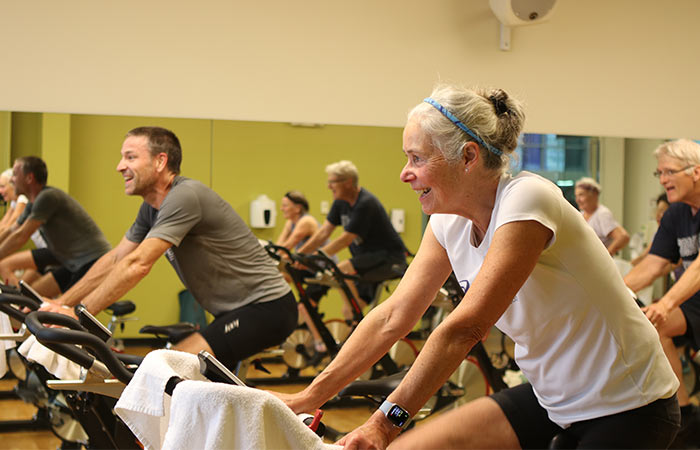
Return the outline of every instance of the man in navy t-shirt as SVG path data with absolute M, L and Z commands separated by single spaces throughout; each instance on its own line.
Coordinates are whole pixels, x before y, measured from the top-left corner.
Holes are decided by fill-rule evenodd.
M 338 225 L 343 227 L 343 233 L 320 249 L 332 256 L 344 248 L 349 247 L 352 258 L 340 262 L 338 266 L 344 273 L 360 275 L 361 279 L 371 283 L 391 277 L 390 273 L 406 268 L 406 251 L 403 241 L 394 229 L 384 208 L 376 197 L 358 184 L 359 177 L 357 169 L 351 161 L 340 161 L 326 167 L 329 188 L 333 194 L 334 201 L 324 223 L 305 245 L 299 249 L 299 253 L 310 253 L 321 247 Z M 372 293 L 358 292 L 353 282 L 349 283 L 355 297 L 370 301 Z
M 700 445 L 700 410 L 690 402 L 688 393 L 683 383 L 681 362 L 673 338 L 683 336 L 696 348 L 700 348 L 700 261 L 697 257 L 699 248 L 700 222 L 700 143 L 682 139 L 663 144 L 654 151 L 658 161 L 656 174 L 666 192 L 671 205 L 662 218 L 648 255 L 624 277 L 625 282 L 632 290 L 637 291 L 650 284 L 657 277 L 664 274 L 669 262 L 675 263 L 681 260 L 685 271 L 671 289 L 657 302 L 643 309 L 647 316 L 657 329 L 665 352 L 677 377 L 681 382 L 677 397 L 681 408 L 681 429 L 677 438 L 679 444 Z

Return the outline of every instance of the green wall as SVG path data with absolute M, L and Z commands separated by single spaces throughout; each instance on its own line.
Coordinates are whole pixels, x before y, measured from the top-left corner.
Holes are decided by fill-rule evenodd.
M 22 156 L 41 155 L 41 139 L 42 117 L 42 113 L 15 113 L 11 113 L 11 158 L 10 165 L 17 158 Z
M 123 181 L 116 169 L 125 133 L 135 127 L 145 125 L 163 126 L 174 131 L 180 139 L 183 149 L 182 175 L 197 179 L 210 186 L 232 205 L 245 221 L 249 223 L 249 204 L 263 193 L 278 203 L 285 192 L 295 188 L 305 193 L 311 206 L 311 213 L 322 222 L 324 217 L 320 212 L 320 201 L 332 201 L 326 182 L 325 165 L 343 159 L 349 159 L 356 164 L 360 173 L 360 184 L 377 195 L 387 209 L 402 208 L 406 213 L 406 230 L 402 235 L 409 249 L 416 252 L 422 230 L 420 206 L 412 190 L 399 181 L 399 173 L 405 161 L 401 148 L 401 128 L 384 127 L 328 126 L 309 128 L 277 123 L 86 115 L 11 113 L 12 158 L 29 154 L 40 155 L 49 163 L 49 182 L 65 180 L 67 189 L 89 212 L 114 246 L 118 243 L 133 220 L 141 202 L 141 197 L 127 197 L 123 191 Z M 176 296 L 183 286 L 165 259 L 161 258 L 149 275 L 126 296 L 137 304 L 138 321 L 127 323 L 126 337 L 136 337 L 141 325 L 175 323 L 180 315 Z M 284 219 L 278 211 L 276 227 L 271 229 L 253 229 L 260 239 L 274 239 L 281 231 Z M 334 293 L 324 305 L 328 317 L 338 316 L 340 310 L 338 296 Z

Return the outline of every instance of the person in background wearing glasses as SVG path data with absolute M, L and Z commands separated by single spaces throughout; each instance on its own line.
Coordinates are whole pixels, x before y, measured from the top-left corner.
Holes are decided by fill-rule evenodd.
M 607 249 L 609 254 L 613 256 L 627 245 L 630 239 L 628 232 L 615 220 L 611 211 L 605 206 L 599 203 L 599 196 L 601 189 L 599 184 L 591 178 L 585 177 L 577 181 L 575 185 L 575 198 L 578 206 L 584 218 L 594 230 Z
M 661 219 L 659 227 L 655 235 L 648 255 L 625 276 L 624 280 L 630 289 L 637 291 L 649 285 L 654 279 L 663 274 L 669 263 L 675 263 L 681 260 L 685 271 L 675 284 L 659 301 L 643 309 L 647 317 L 657 329 L 663 348 L 677 377 L 681 380 L 678 398 L 681 409 L 681 429 L 678 435 L 679 444 L 700 445 L 700 410 L 690 402 L 688 393 L 682 381 L 682 367 L 673 339 L 682 336 L 687 338 L 695 348 L 700 347 L 700 261 L 697 257 L 699 248 L 700 224 L 700 144 L 686 139 L 663 143 L 653 152 L 657 159 L 657 169 L 654 173 L 666 192 L 670 206 Z
M 332 256 L 348 246 L 352 257 L 337 264 L 345 274 L 359 274 L 364 280 L 381 281 L 383 275 L 391 271 L 393 266 L 406 267 L 406 248 L 401 238 L 395 230 L 384 208 L 377 198 L 367 190 L 358 185 L 359 177 L 357 168 L 351 161 L 343 160 L 327 166 L 328 186 L 332 193 L 334 201 L 326 218 L 320 229 L 297 251 L 301 253 L 310 253 L 319 249 Z M 374 285 L 370 283 L 359 283 L 359 287 L 348 279 L 348 284 L 356 299 L 369 302 L 374 294 Z M 343 232 L 335 239 L 324 245 L 336 226 L 343 226 Z

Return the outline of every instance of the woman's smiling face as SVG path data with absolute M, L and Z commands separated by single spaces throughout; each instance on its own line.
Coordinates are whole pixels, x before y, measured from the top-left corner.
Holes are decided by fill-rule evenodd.
M 440 150 L 433 145 L 428 135 L 422 130 L 417 116 L 413 116 L 409 120 L 404 130 L 403 137 L 403 150 L 407 158 L 407 162 L 402 171 L 400 177 L 403 182 L 409 183 L 411 187 L 418 195 L 424 213 L 428 214 L 453 212 L 450 207 L 450 200 L 457 191 L 458 176 L 460 171 L 460 165 L 449 163 Z

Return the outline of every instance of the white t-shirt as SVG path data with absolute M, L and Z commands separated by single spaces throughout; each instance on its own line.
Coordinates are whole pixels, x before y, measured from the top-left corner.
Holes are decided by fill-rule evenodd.
M 17 198 L 16 200 L 12 200 L 10 203 L 10 208 L 13 209 L 15 208 L 17 204 L 22 203 L 26 205 L 28 203 L 28 199 L 24 194 L 20 194 Z
M 614 218 L 613 214 L 608 208 L 601 204 L 599 204 L 597 209 L 589 218 L 587 222 L 593 229 L 600 240 L 602 241 L 606 248 L 610 245 L 613 239 L 607 236 L 620 225 Z
M 554 184 L 534 174 L 523 172 L 514 178 L 506 174 L 500 181 L 489 226 L 479 247 L 474 246 L 471 220 L 455 215 L 434 214 L 429 221 L 438 241 L 446 250 L 453 269 L 463 288 L 468 289 L 479 271 L 496 230 L 502 225 L 516 221 L 534 220 L 549 228 L 554 234 L 530 275 L 496 326 L 514 340 L 516 361 L 531 384 L 540 403 L 547 411 L 551 420 L 564 427 L 576 422 L 637 408 L 660 398 L 669 398 L 677 389 L 679 384 L 665 356 L 654 328 L 631 298 L 614 263 L 592 230 Z

